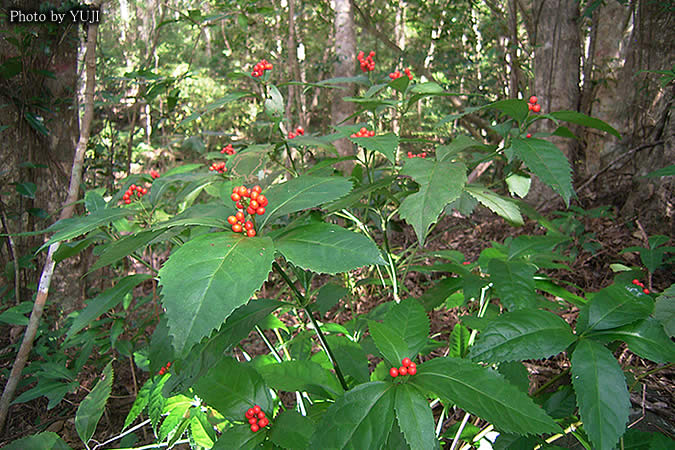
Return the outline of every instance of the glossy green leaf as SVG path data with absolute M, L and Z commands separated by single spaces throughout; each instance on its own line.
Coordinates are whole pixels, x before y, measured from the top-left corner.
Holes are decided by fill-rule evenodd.
M 675 337 L 675 283 L 665 290 L 656 300 L 654 311 L 654 316 L 663 326 L 669 337 Z
M 398 425 L 411 449 L 439 449 L 439 442 L 435 435 L 435 426 L 432 411 L 426 398 L 415 388 L 410 384 L 401 384 L 396 386 L 394 406 Z
M 54 243 L 80 236 L 101 226 L 107 225 L 115 220 L 131 214 L 130 210 L 125 208 L 109 208 L 100 210 L 85 216 L 78 216 L 60 220 L 49 227 L 44 231 L 47 233 L 55 231 L 55 234 L 44 244 L 38 250 L 38 252 Z
M 316 431 L 311 439 L 309 448 L 316 449 L 351 449 L 358 450 L 379 448 L 389 435 L 394 419 L 394 409 L 395 393 L 394 384 L 376 381 L 362 384 L 352 389 L 336 400 L 334 404 L 330 406 L 317 426 Z
M 518 207 L 515 203 L 500 196 L 482 186 L 474 185 L 466 186 L 465 191 L 467 193 L 478 201 L 484 206 L 500 216 L 517 225 L 523 225 L 523 220 Z
M 536 289 L 540 290 L 555 296 L 559 297 L 576 306 L 580 307 L 586 304 L 588 302 L 584 298 L 572 293 L 566 289 L 556 284 L 549 280 L 535 280 Z
M 141 248 L 146 246 L 164 232 L 164 230 L 151 230 L 149 231 L 143 231 L 126 236 L 107 245 L 97 260 L 89 270 L 88 274 L 102 267 L 112 264 L 129 255 Z
M 341 177 L 321 177 L 307 175 L 291 179 L 287 182 L 271 186 L 264 192 L 269 202 L 262 223 L 258 228 L 262 229 L 268 221 L 297 211 L 316 207 L 320 205 L 337 199 L 349 193 L 352 186 L 351 182 Z
M 289 392 L 300 391 L 304 391 L 323 396 L 336 398 L 343 392 L 342 388 L 333 374 L 316 363 L 309 361 L 290 360 L 279 363 L 265 365 L 258 368 L 258 371 L 268 385 L 277 389 Z
M 409 380 L 424 392 L 431 392 L 437 395 L 444 401 L 456 404 L 461 408 L 492 423 L 499 431 L 520 434 L 537 434 L 560 431 L 558 425 L 524 393 L 508 383 L 501 375 L 489 369 L 466 360 L 453 358 L 436 358 L 418 366 L 417 374 Z
M 54 432 L 44 432 L 32 435 L 13 441 L 2 447 L 5 450 L 18 450 L 39 449 L 62 450 L 72 450 L 72 448 L 66 444 L 66 442 Z
M 611 352 L 603 346 L 589 339 L 582 339 L 576 347 L 571 358 L 572 382 L 575 390 L 581 418 L 584 424 L 584 430 L 591 440 L 595 449 L 604 450 L 614 449 L 620 437 L 625 431 L 630 409 L 630 399 L 623 371 Z
M 274 241 L 275 248 L 289 261 L 299 267 L 319 273 L 335 273 L 344 272 L 372 264 L 385 264 L 376 245 L 365 236 L 345 229 L 337 225 L 325 223 L 314 223 L 289 229 L 276 237 Z
M 571 167 L 568 160 L 562 152 L 552 143 L 545 140 L 533 138 L 526 139 L 514 138 L 512 141 L 512 147 L 515 153 L 540 180 L 549 186 L 562 197 L 567 205 L 574 193 L 572 185 L 572 175 Z
M 72 257 L 78 254 L 88 247 L 97 240 L 101 237 L 93 236 L 88 236 L 88 237 L 75 241 L 63 243 L 59 246 L 58 250 L 54 253 L 53 258 L 56 263 L 58 263 L 64 260 Z
M 153 227 L 155 230 L 164 229 L 181 226 L 195 225 L 219 228 L 230 228 L 226 220 L 227 216 L 234 213 L 233 208 L 227 208 L 219 202 L 212 202 L 210 203 L 193 205 L 171 219 L 157 224 Z
M 656 320 L 650 317 L 644 320 L 620 327 L 591 333 L 589 337 L 599 338 L 604 341 L 610 342 L 614 340 L 620 340 L 626 342 L 630 350 L 643 358 L 659 363 L 666 363 L 675 361 L 675 345 L 666 334 L 661 324 Z
M 527 394 L 529 390 L 529 373 L 524 364 L 520 361 L 512 361 L 508 362 L 503 362 L 499 364 L 497 371 L 504 376 L 506 380 L 522 392 Z
M 551 112 L 549 115 L 559 120 L 577 124 L 583 126 L 597 129 L 613 135 L 618 138 L 622 138 L 619 132 L 611 126 L 602 120 L 585 115 L 585 114 L 574 111 L 557 111 L 555 112 Z
M 231 450 L 235 449 L 240 450 L 247 450 L 261 448 L 262 444 L 266 437 L 266 433 L 262 432 L 253 433 L 250 429 L 250 425 L 246 424 L 241 425 L 237 424 L 230 428 L 225 429 L 214 445 L 211 450 Z
M 457 323 L 454 328 L 449 338 L 449 351 L 448 356 L 456 358 L 464 358 L 469 350 L 468 343 L 469 343 L 470 335 L 468 328 L 461 323 Z
M 578 328 L 581 324 L 581 330 L 605 330 L 615 328 L 645 319 L 654 311 L 654 302 L 651 297 L 643 293 L 642 290 L 633 285 L 613 284 L 596 293 L 586 306 L 580 309 Z
M 524 261 L 514 260 L 502 261 L 493 257 L 488 264 L 488 268 L 490 275 L 490 280 L 494 283 L 495 289 L 502 303 L 508 310 L 527 309 L 533 308 L 536 304 L 534 274 L 536 270 L 535 266 Z
M 248 302 L 250 298 L 268 277 L 274 257 L 274 247 L 270 238 L 248 238 L 228 232 L 207 234 L 196 238 L 186 243 L 172 254 L 159 272 L 160 282 L 162 289 L 162 303 L 166 310 L 170 334 L 173 338 L 173 345 L 178 355 L 186 352 L 214 329 L 220 326 L 236 308 Z
M 469 356 L 475 361 L 494 362 L 547 358 L 563 351 L 574 342 L 575 338 L 569 325 L 560 317 L 547 311 L 527 309 L 505 313 L 492 320 L 485 329 L 481 331 L 475 344 L 471 349 Z
M 270 438 L 272 442 L 280 447 L 287 449 L 304 449 L 308 447 L 309 441 L 315 430 L 315 424 L 308 418 L 292 410 L 286 410 L 276 416 L 270 432 Z
M 340 367 L 345 375 L 349 375 L 355 379 L 357 383 L 362 383 L 369 380 L 369 375 L 368 360 L 365 352 L 359 343 L 355 342 L 345 336 L 327 335 L 326 339 Z
M 386 134 L 369 137 L 350 137 L 349 140 L 354 143 L 365 149 L 378 152 L 385 156 L 391 163 L 395 162 L 397 148 L 399 144 L 399 140 L 398 136 L 392 133 L 388 133 Z
M 176 431 L 181 425 L 186 423 L 190 408 L 191 408 L 195 400 L 183 395 L 177 395 L 167 399 L 164 406 L 163 413 L 166 416 L 162 422 L 158 434 L 159 439 L 162 440 L 166 439 L 171 433 Z
M 413 356 L 408 354 L 408 345 L 404 339 L 403 335 L 399 333 L 397 329 L 390 326 L 373 321 L 369 321 L 369 326 L 370 334 L 383 358 L 388 362 L 390 366 L 399 367 L 403 358 Z
M 103 414 L 107 400 L 111 393 L 113 378 L 112 362 L 110 362 L 104 370 L 101 378 L 80 404 L 77 410 L 75 421 L 76 430 L 81 440 L 86 444 L 91 438 L 95 431 L 99 421 Z
M 234 358 L 225 357 L 204 376 L 199 379 L 195 385 L 197 395 L 227 418 L 241 420 L 248 408 L 258 405 L 271 417 L 273 405 L 268 388 L 259 373 L 249 364 L 237 362 Z
M 73 322 L 67 334 L 67 338 L 69 338 L 82 329 L 87 326 L 94 320 L 115 306 L 122 301 L 124 296 L 133 290 L 133 288 L 142 282 L 151 278 L 150 274 L 136 274 L 125 277 L 111 288 L 105 291 L 89 301 L 88 305 L 80 312 Z
M 461 163 L 442 162 L 420 158 L 407 160 L 400 174 L 412 177 L 420 187 L 418 192 L 405 198 L 400 206 L 399 212 L 401 217 L 413 226 L 419 242 L 423 247 L 429 227 L 436 221 L 446 205 L 459 197 L 466 182 L 466 167 Z
M 407 344 L 408 348 L 406 355 L 412 359 L 417 355 L 427 342 L 430 330 L 429 319 L 422 305 L 416 299 L 409 297 L 396 304 L 394 304 L 385 316 L 383 323 L 384 326 L 396 329 L 400 336 L 402 336 Z
M 139 391 L 133 404 L 126 417 L 124 424 L 123 429 L 126 429 L 141 413 L 146 407 L 149 401 L 151 391 L 154 384 L 154 379 L 150 377 L 144 384 Z
M 528 114 L 528 108 L 525 100 L 517 99 L 508 99 L 504 100 L 498 101 L 485 106 L 486 109 L 495 109 L 514 119 L 519 122 L 524 121 Z

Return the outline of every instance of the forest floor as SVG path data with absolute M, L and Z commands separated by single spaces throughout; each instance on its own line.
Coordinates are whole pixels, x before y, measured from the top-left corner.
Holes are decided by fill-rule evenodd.
M 587 218 L 582 220 L 586 231 L 595 233 L 592 240 L 601 246 L 595 253 L 581 252 L 568 269 L 551 272 L 555 278 L 573 282 L 584 291 L 593 292 L 610 285 L 613 277 L 608 264 L 619 262 L 628 265 L 641 265 L 636 253 L 619 254 L 621 249 L 631 245 L 644 246 L 640 233 L 620 221 L 607 218 Z M 78 405 L 95 384 L 101 368 L 87 365 L 80 375 L 81 389 L 67 395 L 64 400 L 51 410 L 47 409 L 48 400 L 44 397 L 12 406 L 5 431 L 0 437 L 0 445 L 31 434 L 46 430 L 56 432 L 73 448 L 84 448 L 75 431 L 74 418 Z M 483 212 L 471 218 L 445 217 L 436 228 L 433 239 L 424 248 L 432 250 L 456 250 L 462 252 L 468 261 L 475 261 L 483 249 L 493 241 L 501 243 L 507 238 L 523 234 L 544 234 L 545 230 L 533 221 L 527 221 L 523 227 L 512 227 L 499 217 Z M 631 392 L 632 409 L 629 423 L 644 431 L 659 431 L 673 438 L 675 434 L 675 368 L 670 366 L 641 378 L 643 389 L 638 386 Z M 113 364 L 115 379 L 111 398 L 94 437 L 100 443 L 120 433 L 127 414 L 135 398 L 134 391 L 145 382 L 149 374 L 136 369 L 133 377 L 129 359 L 120 358 Z M 569 368 L 569 361 L 565 353 L 546 360 L 525 361 L 530 377 L 530 392 L 534 392 L 556 375 Z M 460 319 L 458 308 L 450 310 L 440 308 L 429 313 L 432 337 L 437 340 L 446 342 L 455 325 Z M 352 305 L 357 313 L 365 313 L 382 303 L 393 299 L 390 294 L 372 286 L 360 286 L 356 292 L 358 299 Z M 623 368 L 637 378 L 657 368 L 657 364 L 641 359 L 623 345 L 614 352 Z M 441 275 L 411 271 L 407 273 L 404 283 L 411 297 L 419 297 L 432 280 Z M 3 325 L 0 329 L 0 371 L 7 375 L 13 361 L 9 329 Z M 344 323 L 351 319 L 352 311 L 341 301 L 323 317 L 324 321 Z M 252 333 L 242 344 L 249 355 L 268 353 L 266 346 L 256 334 Z M 408 226 L 395 236 L 393 247 L 406 248 L 414 244 L 415 237 Z M 653 290 L 660 293 L 674 281 L 671 274 L 660 271 L 653 278 Z M 572 325 L 576 321 L 578 308 L 571 307 L 558 313 Z M 140 439 L 135 445 L 152 442 L 152 430 L 147 427 L 138 432 Z M 272 298 L 279 287 L 272 281 L 268 281 L 263 288 L 265 297 Z M 444 430 L 463 417 L 463 412 L 459 410 L 446 419 Z M 433 351 L 421 360 L 446 355 L 447 346 Z M 546 391 L 553 391 L 561 384 L 570 382 L 563 376 L 558 382 L 546 387 Z M 289 325 L 294 325 L 295 317 L 285 315 L 280 318 Z M 555 444 L 574 448 L 574 441 L 560 441 Z M 295 402 L 294 397 L 288 396 L 282 398 L 290 407 Z M 438 407 L 434 412 L 437 420 L 440 412 Z M 115 448 L 116 442 L 104 448 Z M 153 330 L 147 329 L 147 337 Z

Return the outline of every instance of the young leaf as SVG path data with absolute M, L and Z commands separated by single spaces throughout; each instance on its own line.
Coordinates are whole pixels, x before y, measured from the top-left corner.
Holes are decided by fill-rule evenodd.
M 292 360 L 274 364 L 270 364 L 259 367 L 258 371 L 268 385 L 278 389 L 289 392 L 298 391 L 305 391 L 322 396 L 337 398 L 343 391 L 333 374 L 316 363 L 309 361 L 302 361 Z
M 274 418 L 274 423 L 270 432 L 270 438 L 273 443 L 285 449 L 304 449 L 308 447 L 309 441 L 315 430 L 316 426 L 309 418 L 303 416 L 297 412 L 292 410 L 287 410 L 282 412 Z
M 166 381 L 171 378 L 167 375 L 163 375 L 157 379 L 151 389 L 148 402 L 148 415 L 151 421 L 153 428 L 156 429 L 164 413 L 164 407 L 167 401 L 162 392 Z
M 532 138 L 526 139 L 514 138 L 512 141 L 512 147 L 517 156 L 525 163 L 530 170 L 546 184 L 563 197 L 567 206 L 574 192 L 572 184 L 571 168 L 569 162 L 563 153 L 552 143 L 545 140 Z
M 276 237 L 274 241 L 275 248 L 288 260 L 297 266 L 319 273 L 335 273 L 344 272 L 368 265 L 375 264 L 381 265 L 385 264 L 376 245 L 369 239 L 363 235 L 345 229 L 337 225 L 325 223 L 313 223 L 293 228 Z
M 575 339 L 570 327 L 564 320 L 552 313 L 545 311 L 528 309 L 515 311 L 503 314 L 492 320 L 480 334 L 476 344 L 472 347 L 469 355 L 474 361 L 495 362 L 546 358 L 564 351 Z
M 346 448 L 363 449 L 379 448 L 386 439 L 392 427 L 394 420 L 394 411 L 395 389 L 393 384 L 385 382 L 369 382 L 355 387 L 336 400 L 334 404 L 330 406 L 317 426 L 316 430 L 311 439 L 309 448 L 322 449 Z
M 144 384 L 138 392 L 137 396 L 124 422 L 123 429 L 126 429 L 141 413 L 146 407 L 149 401 L 151 390 L 154 384 L 154 379 L 150 377 Z
M 593 447 L 602 450 L 612 450 L 625 430 L 630 410 L 630 399 L 623 371 L 610 351 L 603 346 L 589 339 L 582 339 L 576 347 L 571 359 L 572 380 L 576 395 L 581 417 L 584 424 L 584 430 L 593 443 Z
M 214 329 L 221 325 L 236 308 L 248 302 L 251 296 L 262 284 L 270 272 L 275 250 L 272 241 L 268 238 L 248 238 L 226 232 L 208 234 L 196 238 L 186 243 L 172 254 L 159 272 L 160 282 L 162 289 L 162 302 L 166 310 L 170 334 L 173 338 L 173 345 L 178 355 L 186 352 Z
M 410 297 L 401 301 L 400 303 L 394 304 L 384 318 L 383 325 L 397 330 L 407 343 L 408 349 L 405 355 L 413 359 L 426 344 L 430 329 L 429 320 L 421 304 L 415 299 Z
M 401 384 L 396 386 L 394 407 L 398 424 L 410 448 L 415 449 L 440 449 L 438 440 L 435 435 L 434 428 L 434 418 L 428 402 L 424 396 L 415 388 L 408 384 Z
M 417 374 L 410 379 L 409 383 L 416 385 L 424 392 L 432 392 L 442 399 L 492 423 L 499 431 L 521 434 L 537 434 L 560 431 L 558 425 L 524 393 L 508 383 L 500 374 L 466 360 L 453 358 L 436 358 L 418 366 Z
M 468 351 L 468 346 L 470 335 L 468 328 L 461 323 L 457 323 L 454 328 L 449 338 L 449 356 L 455 358 L 464 358 Z
M 381 323 L 373 321 L 369 321 L 369 328 L 371 336 L 384 359 L 392 366 L 397 367 L 401 364 L 402 359 L 412 355 L 408 355 L 408 346 L 403 337 L 397 329 Z
M 166 416 L 162 422 L 158 434 L 159 439 L 162 440 L 166 439 L 172 431 L 176 430 L 182 422 L 184 422 L 188 415 L 188 411 L 192 406 L 195 400 L 183 395 L 177 395 L 166 399 L 163 414 Z
M 597 292 L 593 298 L 580 311 L 579 323 L 583 331 L 588 330 L 605 330 L 615 328 L 645 319 L 651 314 L 654 308 L 654 302 L 652 298 L 633 285 L 627 285 L 614 284 Z
M 420 188 L 418 192 L 405 198 L 400 206 L 399 212 L 401 217 L 414 227 L 419 243 L 423 246 L 429 227 L 436 221 L 446 205 L 459 197 L 466 182 L 466 167 L 461 163 L 442 162 L 418 158 L 407 161 L 400 174 L 412 177 L 419 184 Z
M 394 134 L 389 133 L 382 135 L 378 135 L 370 137 L 356 137 L 354 138 L 350 137 L 349 140 L 365 149 L 378 152 L 385 156 L 392 164 L 395 162 L 396 153 L 399 143 L 399 138 Z
M 591 333 L 589 337 L 599 338 L 604 341 L 609 342 L 616 340 L 620 340 L 626 342 L 630 350 L 643 358 L 651 360 L 658 363 L 667 363 L 675 360 L 675 345 L 665 333 L 663 327 L 656 319 L 650 317 L 645 320 L 639 321 L 622 327 Z
M 259 373 L 249 364 L 241 363 L 230 357 L 225 357 L 204 376 L 199 379 L 194 387 L 197 395 L 227 418 L 241 420 L 246 410 L 257 404 L 270 416 L 273 409 L 273 405 L 268 388 Z
M 77 410 L 75 421 L 76 430 L 81 440 L 86 445 L 93 435 L 96 429 L 98 423 L 103 414 L 107 400 L 111 393 L 113 379 L 112 360 L 106 367 L 103 372 L 102 377 L 91 391 L 80 404 Z
M 535 266 L 524 261 L 516 260 L 512 260 L 502 261 L 493 257 L 488 264 L 488 268 L 490 275 L 490 280 L 494 283 L 496 291 L 502 303 L 507 309 L 511 311 L 519 309 L 530 309 L 536 306 L 534 274 L 536 270 Z
M 574 111 L 559 111 L 555 112 L 551 112 L 549 115 L 559 120 L 577 124 L 580 125 L 601 130 L 613 135 L 618 138 L 622 138 L 621 137 L 618 131 L 605 122 L 599 119 L 587 116 L 587 115 Z
M 500 216 L 516 225 L 521 225 L 524 223 L 518 207 L 516 204 L 498 195 L 482 186 L 473 185 L 471 186 L 466 186 L 465 192 L 480 202 L 484 206 Z

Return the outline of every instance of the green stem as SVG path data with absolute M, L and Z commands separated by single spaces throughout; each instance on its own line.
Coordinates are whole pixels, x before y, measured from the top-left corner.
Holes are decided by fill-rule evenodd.
M 273 354 L 278 363 L 282 363 L 282 359 L 281 356 L 272 344 L 267 338 L 264 334 L 262 330 L 256 324 L 255 329 L 256 331 L 269 349 Z
M 658 367 L 656 368 L 647 372 L 646 372 L 638 377 L 636 379 L 629 389 L 629 392 L 633 392 L 632 391 L 639 382 L 646 377 L 652 374 L 667 368 L 672 367 L 675 363 L 671 363 L 664 365 L 666 366 Z
M 566 375 L 570 372 L 570 369 L 566 369 L 560 373 L 544 384 L 533 393 L 532 396 L 535 397 L 537 396 L 546 389 L 561 378 Z

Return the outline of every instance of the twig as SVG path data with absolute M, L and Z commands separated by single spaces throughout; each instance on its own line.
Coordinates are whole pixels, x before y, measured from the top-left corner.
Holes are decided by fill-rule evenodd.
M 15 303 L 17 306 L 20 302 L 20 285 L 19 281 L 20 274 L 19 265 L 19 261 L 12 235 L 7 225 L 8 221 L 4 209 L 4 205 L 0 200 L 0 209 L 2 224 L 7 234 L 9 245 L 10 250 L 12 255 L 14 268 L 15 278 L 14 282 L 15 286 Z

